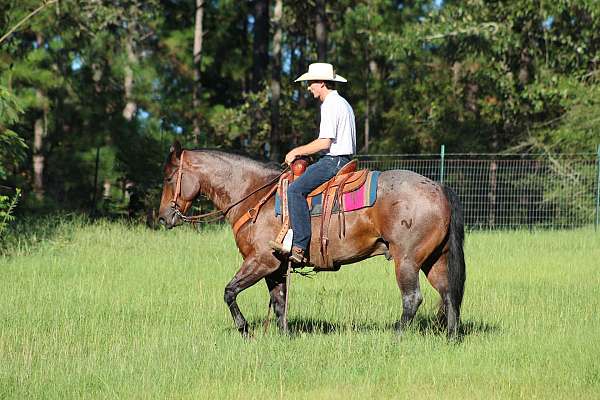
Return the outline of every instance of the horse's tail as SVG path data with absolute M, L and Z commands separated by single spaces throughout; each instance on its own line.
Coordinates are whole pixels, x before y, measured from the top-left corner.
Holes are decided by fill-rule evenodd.
M 447 263 L 449 287 L 448 293 L 452 308 L 447 307 L 448 327 L 448 331 L 449 335 L 456 335 L 458 328 L 458 322 L 460 318 L 460 312 L 464 291 L 464 287 L 466 275 L 464 253 L 463 249 L 464 239 L 464 225 L 462 205 L 456 193 L 450 188 L 444 185 L 443 188 L 451 207 L 451 217 L 448 235 L 448 246 Z

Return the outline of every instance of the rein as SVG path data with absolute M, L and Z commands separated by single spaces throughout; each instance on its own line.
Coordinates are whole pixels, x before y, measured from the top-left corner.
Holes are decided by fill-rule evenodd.
M 276 183 L 283 174 L 286 173 L 289 167 L 285 169 L 276 177 L 264 185 L 253 191 L 239 200 L 229 205 L 223 210 L 218 210 L 203 214 L 192 216 L 187 216 L 182 213 L 177 203 L 177 200 L 181 193 L 181 181 L 183 173 L 183 161 L 185 150 L 182 150 L 180 157 L 180 163 L 177 174 L 177 180 L 175 193 L 171 202 L 171 206 L 175 214 L 185 222 L 194 223 L 202 222 L 205 223 L 215 222 L 225 217 L 230 210 L 261 190 L 266 188 Z M 204 218 L 216 216 L 209 220 L 203 220 Z

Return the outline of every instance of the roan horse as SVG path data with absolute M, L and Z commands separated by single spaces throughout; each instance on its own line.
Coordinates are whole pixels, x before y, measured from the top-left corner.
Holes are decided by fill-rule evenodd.
M 441 323 L 446 326 L 449 338 L 457 335 L 465 278 L 465 265 L 463 249 L 464 231 L 462 209 L 457 196 L 451 189 L 413 172 L 404 170 L 382 171 L 378 182 L 376 203 L 370 207 L 346 213 L 346 237 L 339 240 L 336 223 L 331 225 L 332 232 L 328 251 L 334 262 L 333 269 L 377 255 L 384 255 L 394 260 L 397 283 L 401 291 L 403 310 L 401 318 L 394 326 L 399 333 L 411 322 L 422 300 L 419 284 L 419 271 L 422 270 L 431 284 L 440 293 L 441 301 L 438 316 Z M 158 220 L 169 229 L 181 223 L 193 200 L 201 194 L 206 195 L 225 216 L 232 225 L 265 197 L 282 171 L 243 156 L 212 150 L 182 150 L 180 143 L 174 142 L 164 168 L 164 182 Z M 281 224 L 274 211 L 274 196 L 270 196 L 254 220 L 243 225 L 234 239 L 244 260 L 239 270 L 225 288 L 224 298 L 239 332 L 246 337 L 249 333 L 249 326 L 236 302 L 237 295 L 264 278 L 266 282 L 279 328 L 286 333 L 288 328 L 285 314 L 287 261 L 275 255 L 267 244 L 280 232 Z M 313 237 L 309 253 L 310 261 L 319 260 L 318 223 L 312 221 Z

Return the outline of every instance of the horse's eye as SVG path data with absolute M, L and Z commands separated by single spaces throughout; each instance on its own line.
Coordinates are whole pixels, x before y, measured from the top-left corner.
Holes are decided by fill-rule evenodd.
M 174 174 L 170 175 L 169 177 L 165 178 L 164 177 L 164 181 L 165 183 L 169 183 L 173 182 L 174 176 Z

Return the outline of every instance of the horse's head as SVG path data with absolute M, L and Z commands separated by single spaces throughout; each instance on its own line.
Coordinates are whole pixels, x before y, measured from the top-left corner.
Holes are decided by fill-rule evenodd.
M 190 168 L 189 159 L 185 158 L 187 153 L 183 151 L 179 142 L 175 141 L 171 147 L 170 152 L 165 165 L 163 177 L 163 188 L 159 212 L 159 222 L 169 229 L 182 222 L 182 216 L 187 212 L 193 201 L 199 192 L 200 186 L 197 176 Z

